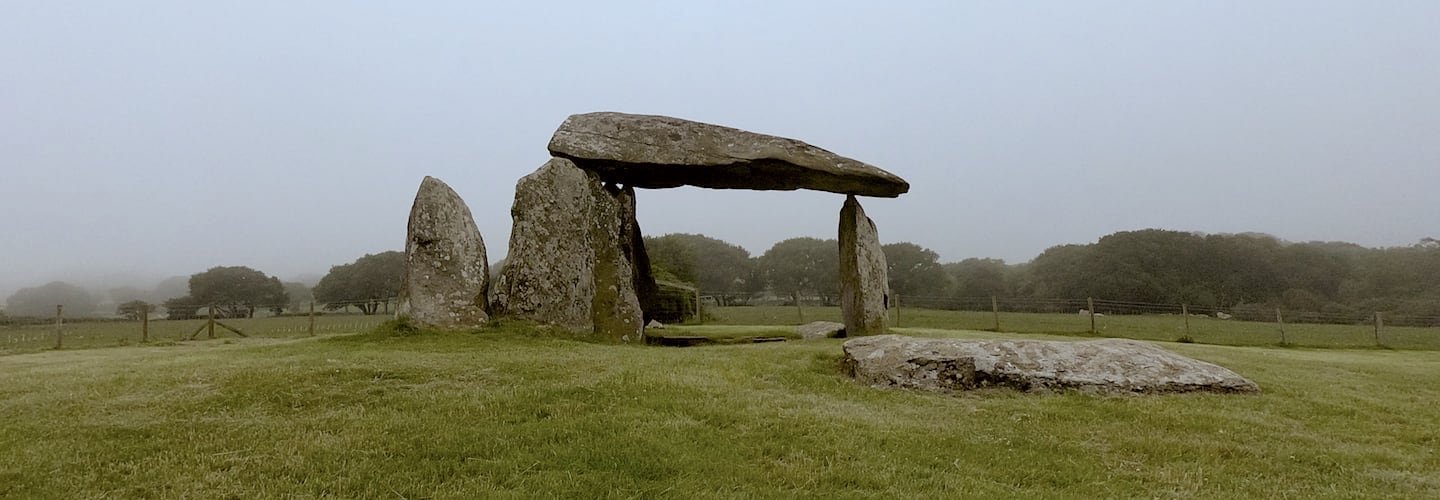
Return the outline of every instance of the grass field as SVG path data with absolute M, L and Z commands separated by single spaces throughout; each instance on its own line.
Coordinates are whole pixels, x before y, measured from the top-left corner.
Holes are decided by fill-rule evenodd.
M 378 334 L 292 339 L 247 339 L 0 356 L 0 497 L 94 498 L 123 497 L 473 498 L 478 497 L 1002 497 L 1440 497 L 1440 352 L 1252 347 L 1164 344 L 1168 349 L 1229 367 L 1257 381 L 1265 391 L 1259 396 L 1185 395 L 1126 397 L 984 391 L 953 395 L 876 390 L 853 383 L 838 372 L 839 340 L 676 348 L 597 344 L 533 336 L 521 325 L 506 330 L 397 337 Z M 1049 338 L 1045 336 L 911 329 L 904 333 L 965 338 Z M 709 334 L 739 334 L 751 328 L 710 325 Z
M 1244 346 L 1281 344 L 1281 334 L 1278 324 L 1227 320 L 1191 316 L 1187 331 L 1184 317 L 1177 315 L 1109 315 L 1096 318 L 1097 336 L 1163 341 L 1175 341 L 1187 335 L 1196 343 Z M 1285 324 L 1285 341 L 1291 345 L 1314 347 L 1377 347 L 1374 325 Z M 1000 317 L 1001 332 L 1040 333 L 1073 336 L 1089 336 L 1089 316 L 1074 314 L 1002 313 Z M 955 311 L 905 308 L 899 311 L 898 325 L 909 327 L 961 330 L 988 330 L 994 327 L 994 315 L 989 312 Z M 757 306 L 753 307 L 724 307 L 707 309 L 707 324 L 734 325 L 793 325 L 801 323 L 801 312 L 792 306 Z M 1430 328 L 1384 326 L 1381 333 L 1380 346 L 1407 349 L 1440 349 L 1440 327 Z M 839 307 L 804 307 L 803 321 L 841 321 Z M 891 311 L 891 325 L 896 324 L 896 313 Z
M 140 344 L 143 335 L 141 321 L 103 321 L 73 322 L 63 325 L 63 348 L 107 347 Z M 11 354 L 53 349 L 56 341 L 54 325 L 0 325 L 0 354 Z M 220 320 L 225 324 L 231 326 L 252 337 L 297 337 L 309 335 L 308 317 L 264 317 Z M 390 317 L 386 315 L 316 315 L 315 328 L 316 334 L 361 332 L 373 328 Z M 168 343 L 186 339 L 207 323 L 204 319 L 187 320 L 152 320 L 149 325 L 149 341 L 155 343 Z M 240 337 L 220 327 L 216 327 L 216 338 L 234 339 Z M 201 332 L 198 338 L 207 338 L 207 332 Z

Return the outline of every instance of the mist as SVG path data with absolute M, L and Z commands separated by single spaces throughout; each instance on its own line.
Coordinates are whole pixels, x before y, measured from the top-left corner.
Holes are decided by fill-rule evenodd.
M 11 2 L 0 9 L 0 161 L 0 296 L 60 279 L 98 291 L 117 286 L 152 287 L 161 280 L 220 266 L 247 265 L 288 281 L 312 279 L 368 253 L 402 249 L 410 200 L 426 174 L 445 180 L 470 204 L 493 262 L 505 256 L 515 181 L 545 163 L 547 138 L 568 114 L 603 110 L 668 115 L 794 138 L 879 166 L 908 179 L 913 190 L 898 199 L 863 199 L 885 242 L 908 241 L 936 250 L 945 261 L 987 256 L 1023 263 L 1052 245 L 1089 242 L 1115 231 L 1150 227 L 1214 233 L 1264 232 L 1291 241 L 1347 241 L 1373 247 L 1400 246 L 1438 235 L 1433 214 L 1440 213 L 1440 40 L 1433 33 L 1440 6 L 1432 2 L 981 3 L 713 2 L 602 4 L 555 2 L 497 7 L 463 2 L 429 4 L 129 2 L 65 4 Z M 726 191 L 684 188 L 639 192 L 639 217 L 646 234 L 701 233 L 738 244 L 755 254 L 790 236 L 834 237 L 842 196 L 827 193 Z

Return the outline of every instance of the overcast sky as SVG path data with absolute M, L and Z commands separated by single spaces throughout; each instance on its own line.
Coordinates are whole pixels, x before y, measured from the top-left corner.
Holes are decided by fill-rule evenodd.
M 1090 242 L 1113 231 L 1156 227 L 1201 232 L 1266 232 L 1291 241 L 1342 240 L 1373 246 L 1408 245 L 1440 231 L 1440 1 L 904 2 L 773 1 L 517 2 L 501 7 L 481 2 L 108 2 L 0 0 L 0 295 L 55 279 L 153 282 L 219 265 L 248 265 L 286 279 L 325 271 L 367 253 L 403 249 L 406 215 L 422 176 L 443 178 L 467 200 L 495 261 L 506 253 L 514 183 L 547 161 L 547 138 L 568 114 L 601 110 L 670 115 L 796 138 L 884 168 L 911 181 L 912 191 L 897 199 L 862 199 L 885 242 L 910 241 L 935 250 L 945 262 L 978 256 L 1025 262 L 1053 244 Z M 828 193 L 721 191 L 686 188 L 640 192 L 640 221 L 647 234 L 698 232 L 740 244 L 757 255 L 779 240 L 795 236 L 834 237 L 842 196 Z

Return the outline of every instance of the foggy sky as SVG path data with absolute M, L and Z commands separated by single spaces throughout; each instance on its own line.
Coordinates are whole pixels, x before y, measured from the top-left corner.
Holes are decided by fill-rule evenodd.
M 472 2 L 113 2 L 5 1 L 0 13 L 0 296 L 54 279 L 128 281 L 137 286 L 219 265 L 248 265 L 289 280 L 378 251 L 403 249 L 406 215 L 422 176 L 442 178 L 467 199 L 494 261 L 506 254 L 514 181 L 545 163 L 547 138 L 568 114 L 597 111 L 663 114 L 791 137 L 879 166 L 910 180 L 913 191 L 897 199 L 862 199 L 885 241 L 911 241 L 936 250 L 944 261 L 990 256 L 1023 263 L 1053 244 L 1090 242 L 1113 231 L 1154 227 L 1201 232 L 1266 232 L 1292 241 L 1341 240 L 1372 246 L 1406 245 L 1440 233 L 1440 63 L 1440 3 L 1427 1 L 965 2 L 533 2 L 501 7 Z M 686 188 L 640 192 L 640 223 L 647 234 L 702 233 L 740 244 L 757 255 L 779 240 L 795 236 L 834 237 L 842 196 L 828 193 L 722 191 Z

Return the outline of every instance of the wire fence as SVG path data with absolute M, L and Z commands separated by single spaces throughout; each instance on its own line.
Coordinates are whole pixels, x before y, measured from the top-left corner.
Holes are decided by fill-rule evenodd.
M 1096 336 L 1233 345 L 1289 345 L 1323 347 L 1378 347 L 1440 349 L 1440 316 L 1388 312 L 1350 313 L 1287 310 L 1258 305 L 1221 308 L 1104 299 L 907 296 L 891 294 L 888 312 L 891 327 Z M 294 337 L 367 331 L 393 316 L 395 299 L 375 299 L 354 302 L 228 306 L 183 305 L 181 314 L 158 307 L 134 313 L 130 319 L 65 318 L 62 306 L 54 318 L 8 318 L 0 322 L 0 353 L 26 352 L 51 348 L 96 347 L 237 337 Z M 646 310 L 647 318 L 666 324 L 696 324 L 785 326 L 817 321 L 842 321 L 837 295 L 707 292 L 685 289 L 666 292 Z
M 0 353 L 30 352 L 44 349 L 100 347 L 246 337 L 281 338 L 360 332 L 372 329 L 393 316 L 395 299 L 377 299 L 323 304 L 195 305 L 176 306 L 174 311 L 158 305 L 128 312 L 128 318 L 65 317 L 63 304 L 57 308 L 56 316 L 49 318 L 19 317 L 0 320 Z
M 1440 349 L 1440 316 L 1381 311 L 1346 313 L 1290 310 L 1261 305 L 1245 305 L 1223 308 L 1091 298 L 1034 298 L 909 296 L 891 294 L 888 312 L 891 327 L 978 330 L 1111 337 L 1234 345 L 1288 345 L 1322 347 L 1357 347 L 1378 346 L 1398 348 Z M 838 296 L 793 294 L 789 295 L 701 292 L 696 299 L 697 311 L 687 316 L 685 322 L 736 325 L 797 325 L 813 321 L 841 321 Z

